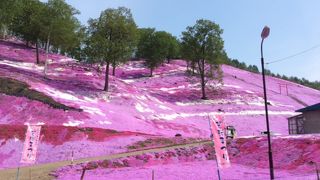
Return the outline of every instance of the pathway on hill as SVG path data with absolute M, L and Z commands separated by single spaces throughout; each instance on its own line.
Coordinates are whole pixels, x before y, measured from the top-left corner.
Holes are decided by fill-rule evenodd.
M 103 156 L 94 157 L 88 158 L 83 158 L 75 160 L 74 159 L 74 164 L 84 163 L 87 162 L 101 160 L 107 160 L 121 158 L 131 156 L 140 155 L 145 153 L 158 152 L 175 149 L 178 148 L 184 148 L 200 146 L 211 143 L 213 143 L 209 140 L 205 141 L 200 141 L 200 142 L 184 144 L 168 146 L 153 148 L 141 150 L 127 152 L 123 153 L 111 154 Z M 26 167 L 21 167 L 20 170 L 19 176 L 19 180 L 49 180 L 54 179 L 54 177 L 49 175 L 49 173 L 59 168 L 60 167 L 66 166 L 71 164 L 71 163 L 70 159 L 69 161 L 63 161 L 37 165 Z M 11 180 L 16 180 L 17 168 L 9 168 L 11 169 L 0 170 L 0 179 Z
M 309 106 L 309 105 L 296 97 L 292 95 L 289 95 L 289 97 L 295 101 L 303 106 Z

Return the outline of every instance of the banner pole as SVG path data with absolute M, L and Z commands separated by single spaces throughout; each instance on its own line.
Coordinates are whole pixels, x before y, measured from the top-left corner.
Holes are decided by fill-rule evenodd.
M 19 178 L 20 164 L 17 170 L 16 176 L 16 180 L 20 179 Z
M 152 170 L 152 180 L 154 180 L 154 170 Z
M 21 159 L 22 159 L 22 156 L 24 156 L 22 155 L 23 154 L 23 152 L 20 154 L 19 162 L 18 162 L 18 169 L 17 169 L 17 173 L 16 173 L 16 180 L 19 180 L 20 166 L 21 165 Z M 24 149 L 24 145 L 22 145 L 22 149 Z M 28 131 L 28 128 L 25 130 Z M 23 151 L 23 150 L 22 150 Z
M 218 180 L 221 180 L 220 172 L 217 160 L 216 151 L 215 152 L 215 158 L 217 170 L 218 178 Z M 212 141 L 213 142 L 214 142 L 212 129 L 211 128 L 211 123 L 209 115 L 208 114 L 209 128 L 211 133 L 210 137 Z M 215 144 L 214 145 L 215 147 Z

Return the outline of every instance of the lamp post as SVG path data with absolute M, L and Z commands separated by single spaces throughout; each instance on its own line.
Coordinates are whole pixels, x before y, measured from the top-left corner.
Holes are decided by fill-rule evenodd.
M 264 98 L 265 106 L 266 122 L 267 128 L 268 146 L 269 163 L 270 175 L 270 179 L 273 180 L 274 178 L 274 173 L 273 162 L 272 153 L 271 142 L 270 131 L 269 122 L 268 111 L 267 94 L 266 89 L 265 72 L 264 66 L 263 49 L 263 45 L 264 39 L 268 37 L 270 32 L 270 28 L 267 26 L 265 26 L 261 34 L 262 41 L 261 42 L 261 56 L 262 74 L 263 82 Z

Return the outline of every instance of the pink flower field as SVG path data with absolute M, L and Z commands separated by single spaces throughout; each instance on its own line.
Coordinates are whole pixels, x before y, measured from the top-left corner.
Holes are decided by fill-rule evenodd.
M 169 139 L 171 143 L 153 140 L 149 148 L 205 140 L 210 138 L 208 115 L 219 114 L 223 116 L 227 124 L 236 127 L 238 138 L 229 142 L 229 151 L 232 167 L 221 171 L 224 179 L 269 179 L 266 138 L 259 133 L 266 130 L 263 94 L 261 75 L 242 70 L 226 65 L 222 66 L 224 74 L 223 83 L 208 82 L 207 90 L 208 100 L 201 100 L 201 87 L 199 81 L 192 80 L 187 77 L 185 60 L 174 60 L 169 64 L 164 64 L 155 70 L 153 77 L 149 77 L 149 70 L 145 68 L 142 61 L 131 61 L 116 68 L 116 76 L 110 75 L 110 92 L 102 91 L 104 84 L 104 69 L 98 70 L 97 65 L 89 65 L 60 55 L 50 54 L 46 75 L 44 74 L 45 54 L 41 51 L 41 65 L 35 65 L 35 49 L 25 47 L 22 43 L 15 41 L 0 41 L 0 77 L 23 83 L 30 92 L 38 92 L 69 109 L 65 110 L 53 105 L 29 98 L 0 93 L 0 169 L 12 168 L 29 165 L 19 163 L 24 141 L 27 123 L 42 125 L 41 135 L 36 164 L 43 164 L 71 159 L 71 153 L 76 159 L 106 155 L 130 151 L 129 147 L 150 139 Z M 280 179 L 316 179 L 313 162 L 320 164 L 320 135 L 288 136 L 288 118 L 297 114 L 295 110 L 320 102 L 320 91 L 272 77 L 267 77 L 267 88 L 271 129 L 276 135 L 273 140 L 276 177 Z M 100 166 L 87 172 L 86 177 L 90 179 L 150 179 L 153 169 L 155 173 L 155 179 L 216 179 L 216 168 L 215 161 L 204 156 L 207 151 L 196 151 L 198 155 L 185 150 L 190 154 L 183 158 L 169 158 L 165 161 L 152 157 L 150 161 L 143 163 L 135 161 L 136 157 L 126 157 L 130 164 L 122 167 L 108 166 Z M 71 167 L 63 167 L 56 172 L 58 179 L 80 179 L 82 164 Z M 288 88 L 288 94 L 281 88 L 281 94 L 279 84 L 285 84 Z M 176 135 L 182 136 L 185 141 L 175 140 Z M 139 146 L 136 150 L 144 148 Z

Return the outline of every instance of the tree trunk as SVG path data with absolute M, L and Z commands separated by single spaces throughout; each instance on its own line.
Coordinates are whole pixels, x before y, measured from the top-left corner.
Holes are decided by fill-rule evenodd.
M 40 63 L 39 54 L 39 49 L 38 45 L 39 47 L 38 42 L 37 40 L 36 45 L 36 63 L 39 64 Z
M 46 43 L 45 42 L 46 48 L 45 46 L 46 54 L 46 59 L 48 59 L 48 55 L 50 46 L 50 37 L 51 33 L 49 31 L 48 35 Z
M 153 75 L 153 68 L 150 68 L 150 77 L 154 76 Z
M 105 78 L 105 82 L 104 91 L 108 92 L 106 91 L 108 91 L 109 79 L 109 62 L 107 62 L 106 69 Z
M 112 74 L 114 77 L 115 75 L 115 73 L 116 65 L 113 65 Z
M 26 46 L 29 47 L 29 41 L 26 41 Z
M 1 27 L 1 34 L 0 32 L 1 36 L 0 39 L 6 39 L 7 33 L 7 29 L 6 25 L 2 24 Z
M 186 61 L 187 67 L 187 71 L 189 71 L 189 61 Z
M 196 65 L 192 64 L 192 75 L 196 74 L 195 73 L 195 66 Z
M 204 67 L 204 59 L 199 61 L 202 61 L 198 63 L 200 75 L 201 77 L 201 83 L 202 95 L 201 99 L 206 100 L 207 98 L 205 92 L 205 79 L 204 74 L 205 76 Z
M 170 64 L 170 58 L 168 58 L 167 61 L 168 64 Z
M 202 94 L 202 98 L 200 98 L 206 100 L 207 98 L 205 92 L 205 84 L 204 75 L 205 74 L 201 73 L 201 82 Z

